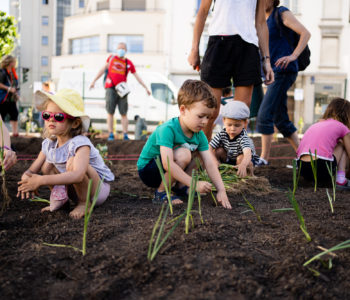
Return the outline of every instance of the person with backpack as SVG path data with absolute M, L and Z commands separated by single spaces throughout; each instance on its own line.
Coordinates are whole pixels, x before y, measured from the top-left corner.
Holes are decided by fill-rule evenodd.
M 127 112 L 128 108 L 127 95 L 130 92 L 126 84 L 128 72 L 131 72 L 139 83 L 144 87 L 148 95 L 152 95 L 150 91 L 137 73 L 133 63 L 128 59 L 124 57 L 127 51 L 127 47 L 125 43 L 119 43 L 117 47 L 117 51 L 116 55 L 110 55 L 107 60 L 105 65 L 100 70 L 91 84 L 90 89 L 94 87 L 96 81 L 104 74 L 106 75 L 105 80 L 105 86 L 106 92 L 105 96 L 106 100 L 107 123 L 109 134 L 108 141 L 114 140 L 113 126 L 114 120 L 114 115 L 116 107 L 118 104 L 118 109 L 121 116 L 121 121 L 123 133 L 123 140 L 129 140 L 128 133 L 128 123 Z
M 10 117 L 10 122 L 12 129 L 12 135 L 17 138 L 18 134 L 18 113 L 17 102 L 19 98 L 18 92 L 18 77 L 15 70 L 16 64 L 16 58 L 10 55 L 5 55 L 1 62 L 0 79 L 0 111 L 2 119 L 5 121 L 6 116 L 9 115 Z
M 265 0 L 265 14 L 269 31 L 269 45 L 271 65 L 275 74 L 275 80 L 273 84 L 269 85 L 260 107 L 257 118 L 257 131 L 262 134 L 262 151 L 258 165 L 267 165 L 268 163 L 275 125 L 280 132 L 286 137 L 296 152 L 299 143 L 296 126 L 289 120 L 287 105 L 287 91 L 294 83 L 297 77 L 298 71 L 304 70 L 309 62 L 310 51 L 308 50 L 307 43 L 311 36 L 308 30 L 299 22 L 288 8 L 279 5 L 280 0 Z

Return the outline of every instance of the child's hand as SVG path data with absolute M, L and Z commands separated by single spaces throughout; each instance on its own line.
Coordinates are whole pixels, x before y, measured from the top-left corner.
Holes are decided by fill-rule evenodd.
M 220 204 L 221 202 L 221 204 L 224 208 L 231 209 L 232 209 L 231 205 L 229 201 L 225 190 L 221 191 L 220 190 L 217 194 L 217 199 Z
M 18 192 L 17 197 L 18 197 L 20 193 L 21 195 L 22 200 L 25 195 L 25 198 L 30 198 L 27 196 L 34 193 L 40 186 L 41 176 L 36 174 L 25 173 L 24 175 L 23 173 L 22 179 L 19 183 L 18 181 L 19 188 L 18 186 Z
M 17 161 L 17 157 L 15 152 L 9 149 L 4 149 L 4 158 L 3 165 L 6 172 L 10 167 L 12 167 Z
M 240 177 L 246 177 L 247 175 L 247 167 L 245 165 L 241 164 L 240 163 L 237 167 L 237 175 Z
M 202 193 L 207 193 L 211 192 L 212 188 L 212 184 L 206 181 L 198 181 L 197 183 L 196 190 L 197 192 Z

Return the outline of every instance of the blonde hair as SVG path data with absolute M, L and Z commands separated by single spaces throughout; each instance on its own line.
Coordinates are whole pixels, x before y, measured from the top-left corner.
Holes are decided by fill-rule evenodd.
M 197 102 L 203 101 L 208 108 L 217 108 L 217 101 L 210 89 L 209 85 L 202 81 L 196 80 L 186 80 L 181 87 L 178 93 L 178 106 L 185 105 L 183 106 L 188 107 Z
M 1 68 L 4 69 L 8 68 L 11 63 L 17 60 L 16 59 L 15 57 L 10 55 L 7 55 L 3 57 L 1 61 Z
M 341 98 L 336 98 L 331 101 L 326 110 L 322 118 L 322 119 L 326 120 L 331 118 L 338 121 L 342 123 L 349 128 L 350 128 L 350 103 L 348 100 Z
M 67 119 L 67 127 L 64 133 L 62 134 L 67 135 L 71 138 L 72 138 L 83 133 L 83 128 L 82 121 L 80 117 L 75 117 L 75 119 Z M 48 99 L 36 108 L 40 111 L 45 111 L 50 101 L 53 101 Z M 57 139 L 56 137 L 49 134 L 45 126 L 42 135 L 43 138 L 48 138 L 52 140 L 56 140 Z M 75 128 L 73 128 L 73 122 L 78 120 L 79 121 L 79 125 Z

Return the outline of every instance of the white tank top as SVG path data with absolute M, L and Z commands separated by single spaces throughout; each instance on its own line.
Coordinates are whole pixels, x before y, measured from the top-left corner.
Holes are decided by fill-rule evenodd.
M 210 36 L 221 35 L 240 35 L 243 40 L 249 43 L 255 44 L 258 48 L 258 39 L 256 30 L 255 25 L 255 19 L 257 0 L 216 0 L 213 13 L 213 17 L 209 25 L 208 31 Z

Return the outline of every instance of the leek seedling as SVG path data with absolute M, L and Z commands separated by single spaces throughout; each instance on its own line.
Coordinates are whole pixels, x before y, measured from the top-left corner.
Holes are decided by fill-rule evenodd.
M 316 255 L 309 260 L 304 263 L 303 265 L 304 267 L 308 265 L 313 261 L 319 259 L 324 255 L 336 251 L 348 248 L 350 248 L 350 239 L 349 239 L 332 247 L 332 248 L 326 250 Z M 331 261 L 329 265 L 331 268 Z
M 92 179 L 89 180 L 87 195 L 86 202 L 84 220 L 84 229 L 83 234 L 82 249 L 69 245 L 60 244 L 56 244 L 42 243 L 47 246 L 60 247 L 71 248 L 75 250 L 76 251 L 81 252 L 84 257 L 86 253 L 87 229 L 88 225 L 95 205 L 99 195 L 102 181 L 103 181 L 103 177 L 99 182 L 90 207 L 89 209 L 91 191 L 92 185 Z
M 40 202 L 50 204 L 50 201 L 42 198 L 36 197 L 29 199 L 30 202 Z
M 197 166 L 197 169 L 199 173 L 198 180 L 201 180 L 206 181 L 211 183 L 211 181 L 208 175 L 205 170 L 204 171 L 202 167 L 198 158 L 199 157 L 195 158 L 195 162 Z M 212 191 L 211 189 L 211 194 L 213 201 L 216 207 L 218 204 L 215 197 L 213 193 L 213 189 L 215 189 L 215 187 L 213 187 Z M 226 186 L 225 187 L 226 189 Z
M 282 208 L 278 209 L 273 209 L 272 212 L 285 212 L 294 211 L 294 208 Z
M 107 144 L 97 144 L 96 147 L 98 150 L 101 156 L 106 164 L 108 163 L 108 164 L 112 165 L 112 162 L 107 158 L 108 156 L 108 148 Z
M 247 212 L 251 212 L 250 211 L 254 213 L 256 217 L 259 222 L 262 222 L 261 217 L 260 215 L 252 204 L 248 201 L 244 195 L 243 196 L 242 194 L 243 198 L 250 209 L 243 212 L 242 213 L 242 214 Z
M 314 177 L 315 184 L 314 188 L 314 192 L 316 192 L 317 186 L 317 151 L 315 148 L 315 159 L 313 159 L 312 154 L 310 149 L 309 151 L 310 157 L 310 161 L 312 169 L 312 170 Z
M 156 161 L 157 166 L 160 172 L 160 173 L 165 190 L 167 195 L 169 207 L 170 207 L 170 211 L 171 215 L 173 214 L 173 210 L 171 198 L 171 179 L 170 164 L 169 157 L 167 157 L 167 162 L 169 178 L 168 179 L 169 182 L 166 181 L 164 172 L 163 168 L 162 163 L 159 156 L 157 156 Z
M 11 201 L 11 199 L 8 193 L 6 181 L 6 177 L 5 173 L 4 162 L 5 155 L 4 154 L 4 140 L 3 127 L 3 123 L 4 122 L 0 121 L 0 128 L 2 141 L 0 149 L 0 155 L 1 171 L 0 175 L 2 179 L 2 186 L 1 188 L 3 197 L 2 198 L 3 202 L 0 211 L 0 217 L 6 209 L 7 208 L 8 208 Z
M 192 170 L 192 174 L 191 183 L 188 195 L 188 203 L 186 212 L 185 227 L 185 233 L 188 234 L 189 230 L 189 219 L 191 216 L 192 223 L 193 225 L 193 219 L 191 214 L 194 200 L 194 197 L 198 180 L 198 175 L 195 170 Z
M 332 199 L 334 203 L 335 202 L 336 196 L 336 177 L 334 175 L 332 168 L 332 164 L 331 162 L 329 166 L 327 162 L 326 164 L 327 168 L 329 174 L 331 178 L 333 193 L 333 200 L 330 196 L 328 192 L 328 189 L 326 189 L 327 196 L 330 204 L 332 214 L 334 212 L 333 208 Z M 336 168 L 335 173 L 337 173 L 337 169 Z

